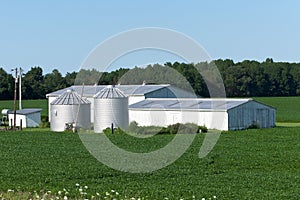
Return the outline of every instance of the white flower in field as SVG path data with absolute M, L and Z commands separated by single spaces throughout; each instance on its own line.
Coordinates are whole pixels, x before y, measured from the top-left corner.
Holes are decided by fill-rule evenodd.
M 84 186 L 85 189 L 88 189 L 88 186 Z
M 59 197 L 56 197 L 57 200 L 59 200 Z
M 10 189 L 9 188 L 7 192 L 9 193 L 10 192 L 14 192 L 14 190 Z
M 77 188 L 78 187 L 81 186 L 77 183 L 75 184 Z
M 168 198 L 166 197 L 163 199 L 168 200 Z
M 68 197 L 66 196 L 64 196 L 64 200 L 68 200 Z
M 213 198 L 216 199 L 217 198 L 214 194 Z
M 205 198 L 202 198 L 202 200 L 205 200 Z
M 39 199 L 41 197 L 38 195 L 36 195 L 36 198 Z
M 117 192 L 114 193 L 117 195 L 119 195 L 119 193 Z
M 180 200 L 185 200 L 182 198 L 180 198 Z
M 66 191 L 65 194 L 66 195 L 68 195 L 70 193 Z
M 192 198 L 195 199 L 195 195 L 193 195 Z
M 51 193 L 50 189 L 49 191 L 47 191 L 48 194 L 52 194 Z
M 96 195 L 99 196 L 101 195 L 97 192 Z
M 134 196 L 133 198 L 132 196 L 131 200 L 135 200 Z
M 81 188 L 79 188 L 78 191 L 81 192 L 84 190 Z
M 58 195 L 61 195 L 63 193 L 60 191 L 58 191 Z
M 116 191 L 112 190 L 110 191 L 113 193 Z
M 141 200 L 140 196 L 137 200 Z
M 111 194 L 108 192 L 105 193 L 107 197 L 108 196 Z
M 67 191 L 64 187 L 63 191 L 66 192 Z

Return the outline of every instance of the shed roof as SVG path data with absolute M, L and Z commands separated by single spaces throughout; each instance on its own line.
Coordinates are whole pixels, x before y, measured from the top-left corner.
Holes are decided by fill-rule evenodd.
M 16 114 L 22 115 L 26 115 L 38 112 L 39 112 L 43 109 L 35 108 L 28 108 L 26 109 L 16 110 Z M 14 114 L 14 111 L 11 111 L 11 110 L 7 113 L 10 114 Z
M 52 102 L 51 101 L 51 105 L 73 105 L 86 104 L 90 104 L 90 103 L 87 99 L 83 98 L 73 90 L 68 89 L 68 90 L 63 93 L 63 94 L 58 97 Z
M 115 87 L 121 90 L 124 94 L 128 96 L 133 95 L 144 95 L 151 92 L 170 86 L 169 84 L 162 84 L 160 85 L 115 85 Z M 81 94 L 86 97 L 92 97 L 96 94 L 103 89 L 107 87 L 107 85 L 89 85 L 85 86 L 76 85 L 66 88 L 47 94 L 46 97 L 49 97 L 54 96 L 54 97 L 58 96 L 62 94 L 68 90 L 71 89 L 78 93 L 79 94 Z
M 129 106 L 129 109 L 141 109 L 150 110 L 148 109 L 155 110 L 153 109 L 160 110 L 195 110 L 216 111 L 225 111 L 233 108 L 243 104 L 249 101 L 252 101 L 252 99 L 225 99 L 193 98 L 179 99 L 175 98 L 177 99 L 147 99 Z
M 126 98 L 127 96 L 119 89 L 113 86 L 107 86 L 107 87 L 103 89 L 94 96 L 94 98 L 99 99 L 109 99 L 122 98 Z

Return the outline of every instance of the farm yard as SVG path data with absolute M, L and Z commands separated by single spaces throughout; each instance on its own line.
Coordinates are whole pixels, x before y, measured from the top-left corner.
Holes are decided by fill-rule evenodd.
M 0 200 L 182 200 L 289 199 L 300 200 L 300 37 L 300 1 L 242 1 L 177 1 L 173 3 L 166 1 L 94 1 L 2 1 L 1 6 L 0 93 Z
M 279 199 L 300 199 L 300 160 L 299 156 L 300 140 L 299 109 L 300 97 L 275 97 L 273 98 L 254 98 L 277 108 L 277 117 L 278 127 L 269 129 L 252 129 L 241 131 L 234 131 L 222 132 L 221 136 L 213 150 L 203 159 L 198 159 L 198 153 L 204 138 L 204 134 L 198 134 L 187 152 L 173 164 L 156 172 L 141 174 L 134 174 L 116 171 L 100 163 L 91 155 L 86 150 L 77 134 L 67 132 L 59 133 L 50 132 L 49 129 L 26 129 L 21 132 L 0 132 L 0 198 L 11 199 L 47 199 L 56 198 L 63 199 L 67 197 L 71 199 L 115 199 L 181 199 Z M 136 138 L 126 135 L 114 135 L 108 134 L 109 138 L 120 147 L 135 152 L 145 152 L 165 145 L 175 136 L 171 135 L 158 135 L 145 139 Z M 43 108 L 45 116 L 47 109 L 47 100 L 25 101 L 23 106 Z M 8 103 L 6 104 L 0 101 L 0 108 L 11 108 Z

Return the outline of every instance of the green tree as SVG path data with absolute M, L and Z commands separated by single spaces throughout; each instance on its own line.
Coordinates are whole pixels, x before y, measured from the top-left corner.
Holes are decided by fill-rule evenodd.
M 32 67 L 25 75 L 23 79 L 24 86 L 22 90 L 23 90 L 23 98 L 26 99 L 40 99 L 45 98 L 45 94 L 46 94 L 44 87 L 43 81 L 44 81 L 43 71 L 41 67 Z
M 66 86 L 68 87 L 72 85 L 74 85 L 76 77 L 77 77 L 77 72 L 75 72 L 69 73 L 69 72 L 65 75 L 64 79 L 65 79 Z
M 2 100 L 6 100 L 13 99 L 14 92 L 14 79 L 12 75 L 7 73 L 3 68 L 0 68 L 0 99 Z
M 62 77 L 61 73 L 56 69 L 55 69 L 51 72 L 53 73 L 46 74 L 44 77 L 44 85 L 45 93 L 49 93 L 66 87 L 67 86 L 66 81 L 66 79 Z

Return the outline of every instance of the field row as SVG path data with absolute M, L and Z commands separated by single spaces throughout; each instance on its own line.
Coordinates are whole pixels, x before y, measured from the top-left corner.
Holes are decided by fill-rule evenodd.
M 198 154 L 205 135 L 199 133 L 187 152 L 180 158 L 172 164 L 160 170 L 150 173 L 143 173 L 133 174 L 114 170 L 99 162 L 86 150 L 77 134 L 67 133 L 56 133 L 45 130 L 34 129 L 21 132 L 0 132 L 0 190 L 5 191 L 10 189 L 16 191 L 20 190 L 28 192 L 39 191 L 50 191 L 57 193 L 65 188 L 71 197 L 78 196 L 78 188 L 74 185 L 88 186 L 87 195 L 94 195 L 99 192 L 102 196 L 112 190 L 117 191 L 125 197 L 143 197 L 147 199 L 162 199 L 166 197 L 170 199 L 191 199 L 194 195 L 196 199 L 216 197 L 222 199 L 247 199 L 253 197 L 260 199 L 299 199 L 300 189 L 300 167 L 299 148 L 300 128 L 284 128 L 280 128 L 237 131 L 222 133 L 220 138 L 213 150 L 206 158 L 199 159 Z M 174 135 L 159 135 L 150 138 L 142 139 L 124 135 L 108 135 L 110 140 L 120 148 L 133 152 L 146 152 L 160 148 L 166 145 L 173 139 Z

